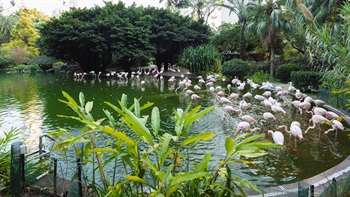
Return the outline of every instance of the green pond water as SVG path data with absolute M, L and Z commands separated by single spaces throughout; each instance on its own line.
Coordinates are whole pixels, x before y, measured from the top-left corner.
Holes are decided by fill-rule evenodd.
M 73 76 L 57 74 L 10 74 L 0 73 L 0 137 L 6 131 L 13 127 L 21 129 L 20 138 L 30 151 L 37 150 L 39 136 L 59 128 L 68 128 L 72 134 L 79 132 L 81 125 L 75 121 L 57 117 L 57 115 L 76 115 L 67 107 L 57 99 L 64 99 L 62 91 L 66 92 L 77 100 L 80 92 L 84 93 L 86 100 L 94 102 L 93 116 L 97 119 L 105 117 L 101 109 L 110 109 L 103 101 L 108 101 L 116 105 L 122 94 L 127 94 L 130 103 L 135 98 L 142 98 L 140 103 L 153 102 L 160 110 L 162 132 L 174 131 L 174 126 L 171 117 L 177 108 L 186 108 L 191 101 L 193 106 L 200 105 L 204 107 L 215 105 L 215 109 L 194 124 L 193 132 L 198 133 L 202 131 L 212 131 L 216 133 L 214 138 L 209 141 L 199 144 L 192 152 L 192 160 L 200 160 L 204 154 L 211 153 L 213 168 L 225 155 L 224 141 L 227 136 L 231 136 L 240 120 L 238 115 L 222 118 L 224 113 L 222 105 L 217 103 L 215 98 L 203 84 L 202 90 L 194 91 L 203 98 L 192 102 L 182 91 L 174 92 L 178 85 L 168 83 L 168 77 L 158 81 L 151 76 L 143 76 L 139 79 L 131 79 L 127 81 L 115 79 L 100 79 L 74 80 Z M 269 186 L 296 182 L 311 177 L 336 165 L 345 159 L 350 153 L 350 142 L 346 132 L 339 131 L 337 140 L 333 132 L 326 135 L 322 133 L 319 139 L 316 130 L 312 130 L 304 136 L 304 141 L 298 141 L 296 149 L 294 145 L 294 139 L 285 134 L 285 148 L 280 150 L 270 150 L 268 155 L 256 160 L 254 165 L 237 165 L 233 166 L 232 172 L 250 180 L 261 186 Z M 288 127 L 293 120 L 299 121 L 304 131 L 309 125 L 310 114 L 301 114 L 291 106 L 292 97 L 288 96 L 281 102 L 287 113 L 286 115 L 278 115 L 278 121 L 264 126 L 263 132 L 267 133 L 268 129 L 276 129 L 278 125 L 286 124 Z M 260 105 L 260 101 L 251 98 L 252 107 L 245 112 L 258 120 L 262 119 L 262 113 L 269 110 Z M 76 157 L 72 154 L 67 156 L 74 169 Z M 231 82 L 215 82 L 215 86 L 222 86 L 227 93 L 226 85 Z M 264 90 L 251 90 L 252 94 L 261 94 Z M 68 169 L 66 176 L 71 176 L 74 171 Z M 86 172 L 91 174 L 91 167 L 87 166 Z M 266 134 L 266 139 L 272 141 L 272 137 Z M 101 144 L 106 143 L 105 139 L 100 139 Z M 55 152 L 55 156 L 59 159 L 61 155 Z M 141 79 L 145 81 L 144 85 L 140 84 Z M 194 85 L 198 79 L 192 79 Z M 107 167 L 107 173 L 113 169 Z M 322 129 L 329 129 L 326 125 Z M 147 110 L 144 114 L 151 112 Z M 242 93 L 247 91 L 247 87 Z M 232 88 L 231 92 L 236 90 Z

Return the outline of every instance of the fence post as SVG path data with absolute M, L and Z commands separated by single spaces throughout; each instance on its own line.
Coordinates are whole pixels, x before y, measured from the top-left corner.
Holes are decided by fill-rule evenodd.
M 20 197 L 22 192 L 21 170 L 22 166 L 20 160 L 20 147 L 22 144 L 22 142 L 20 141 L 16 141 L 11 144 L 11 152 L 10 171 L 10 190 L 11 196 L 18 197 Z
M 314 197 L 314 185 L 311 185 L 310 188 L 310 197 Z
M 78 185 L 79 197 L 80 197 L 84 196 L 82 194 L 82 175 L 81 170 L 82 172 L 82 166 L 80 158 L 78 158 L 77 161 L 77 169 L 78 173 L 77 171 L 78 177 Z
M 21 179 L 22 183 L 25 183 L 26 180 L 25 175 L 25 160 L 26 146 L 22 144 L 20 147 L 20 154 L 21 170 Z
M 337 197 L 337 182 L 335 178 L 333 178 L 332 181 L 333 181 L 332 184 L 332 197 Z
M 54 197 L 58 196 L 57 195 L 57 160 L 58 159 L 54 158 L 54 181 L 53 179 L 54 183 L 53 186 L 54 188 L 53 187 L 54 191 Z

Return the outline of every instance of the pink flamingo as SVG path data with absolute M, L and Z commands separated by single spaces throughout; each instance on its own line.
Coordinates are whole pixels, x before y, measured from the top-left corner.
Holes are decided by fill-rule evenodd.
M 323 108 L 319 107 L 314 107 L 313 109 L 313 113 L 314 115 L 318 115 L 325 116 L 327 112 L 328 111 Z
M 249 115 L 244 115 L 239 118 L 243 121 L 245 121 L 250 123 L 254 123 L 258 121 Z
M 316 107 L 325 105 L 326 103 L 326 102 L 322 100 L 317 99 L 315 100 L 314 101 L 314 102 L 316 106 Z
M 332 127 L 332 128 L 324 132 L 325 134 L 329 134 L 328 133 L 335 130 L 336 131 L 335 138 L 337 138 L 337 133 L 338 129 L 342 130 L 343 132 L 344 128 L 344 127 L 342 123 L 337 120 L 333 120 L 331 125 Z
M 311 107 L 311 103 L 310 103 L 306 101 L 300 103 L 296 106 L 299 108 L 300 112 L 301 115 L 302 113 L 302 111 L 305 110 L 307 114 L 308 113 L 312 113 L 308 111 Z
M 261 125 L 263 126 L 263 123 L 267 121 L 273 121 L 277 119 L 273 114 L 269 112 L 265 112 L 264 114 L 263 112 L 263 118 L 264 119 L 260 120 Z
M 313 125 L 308 127 L 306 131 L 304 132 L 307 133 L 310 129 L 314 129 L 322 123 L 324 122 L 328 122 L 329 120 L 326 118 L 320 115 L 313 115 L 311 119 L 309 120 L 309 124 L 312 120 L 313 124 Z M 319 131 L 319 139 L 320 137 L 320 129 Z
M 290 130 L 289 132 L 286 125 L 282 125 L 278 126 L 277 130 L 280 131 L 278 130 L 284 129 L 285 131 L 286 132 L 295 137 L 295 149 L 296 147 L 296 137 L 300 138 L 299 139 L 299 140 L 303 140 L 304 139 L 302 133 L 302 131 L 300 127 L 300 123 L 296 121 L 294 121 L 291 123 Z
M 272 134 L 272 137 L 274 141 L 274 143 L 281 145 L 285 144 L 284 143 L 284 135 L 279 131 L 275 131 L 275 132 L 271 130 L 268 130 L 268 134 Z
M 286 114 L 286 111 L 281 107 L 277 105 L 272 105 L 271 108 L 272 111 L 278 113 Z
M 339 116 L 339 115 L 331 111 L 327 111 L 324 115 L 327 119 L 331 120 L 332 119 L 338 118 Z
M 258 128 L 250 129 L 250 124 L 248 122 L 244 121 L 241 122 L 237 125 L 236 132 L 238 131 L 242 131 L 246 132 L 250 131 L 255 132 L 253 131 L 259 130 L 259 131 L 262 129 Z

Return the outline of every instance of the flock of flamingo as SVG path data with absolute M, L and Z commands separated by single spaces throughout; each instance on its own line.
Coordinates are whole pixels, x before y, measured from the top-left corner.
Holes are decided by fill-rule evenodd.
M 214 82 L 226 80 L 218 75 L 214 75 L 191 77 L 190 73 L 182 74 L 180 69 L 175 69 L 169 65 L 169 70 L 171 77 L 167 80 L 169 87 L 175 87 L 174 90 L 177 94 L 182 94 L 193 101 L 201 99 L 200 93 L 207 92 L 214 97 L 215 102 L 223 111 L 223 115 L 222 119 L 225 120 L 237 116 L 240 120 L 233 132 L 263 132 L 265 124 L 269 124 L 279 119 L 283 119 L 287 113 L 284 107 L 290 105 L 296 109 L 301 114 L 311 114 L 309 121 L 309 125 L 306 129 L 301 127 L 301 124 L 297 121 L 293 121 L 289 127 L 285 125 L 278 125 L 273 129 L 267 130 L 267 134 L 271 134 L 274 143 L 284 145 L 284 132 L 295 137 L 295 147 L 297 143 L 297 139 L 302 140 L 304 139 L 303 135 L 314 129 L 318 130 L 318 137 L 321 138 L 321 129 L 320 125 L 325 123 L 329 129 L 324 131 L 324 135 L 334 130 L 337 138 L 337 130 L 344 130 L 343 124 L 341 123 L 342 119 L 339 115 L 322 107 L 326 102 L 313 98 L 304 94 L 290 83 L 288 89 L 283 86 L 275 86 L 269 82 L 258 84 L 249 79 L 242 81 L 235 77 L 226 87 L 222 87 Z M 163 75 L 164 69 L 164 64 L 159 71 L 157 68 L 150 67 L 129 73 L 127 72 L 110 72 L 103 75 L 108 78 L 115 78 L 118 80 L 137 80 L 141 87 L 147 82 L 139 77 L 144 76 L 150 76 L 157 81 L 164 81 Z M 264 108 L 264 112 L 258 118 L 254 118 L 248 111 L 252 106 L 251 102 L 257 102 Z M 89 75 L 93 78 L 100 78 L 101 72 L 97 74 L 93 71 L 86 73 L 74 73 L 75 80 L 83 80 L 85 76 Z M 291 102 L 286 102 L 286 97 L 294 98 Z M 262 94 L 253 94 L 256 90 L 261 90 Z

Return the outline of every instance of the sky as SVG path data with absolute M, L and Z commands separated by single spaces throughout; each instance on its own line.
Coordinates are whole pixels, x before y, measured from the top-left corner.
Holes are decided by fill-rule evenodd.
M 0 4 L 3 8 L 4 9 L 3 13 L 4 15 L 8 15 L 15 12 L 22 6 L 32 9 L 37 8 L 37 10 L 43 12 L 45 15 L 52 16 L 52 11 L 56 9 L 67 10 L 69 9 L 69 4 L 70 0 L 14 0 L 15 4 L 15 6 L 11 6 L 10 0 L 0 0 Z M 147 6 L 151 6 L 160 7 L 163 5 L 159 4 L 159 0 L 122 0 L 127 6 L 131 5 L 134 1 L 137 5 Z M 77 2 L 77 6 L 80 7 L 86 7 L 88 8 L 96 6 L 94 5 L 102 6 L 104 5 L 103 0 L 76 0 Z M 118 3 L 118 0 L 113 0 L 114 3 Z M 162 4 L 164 4 L 164 0 Z

